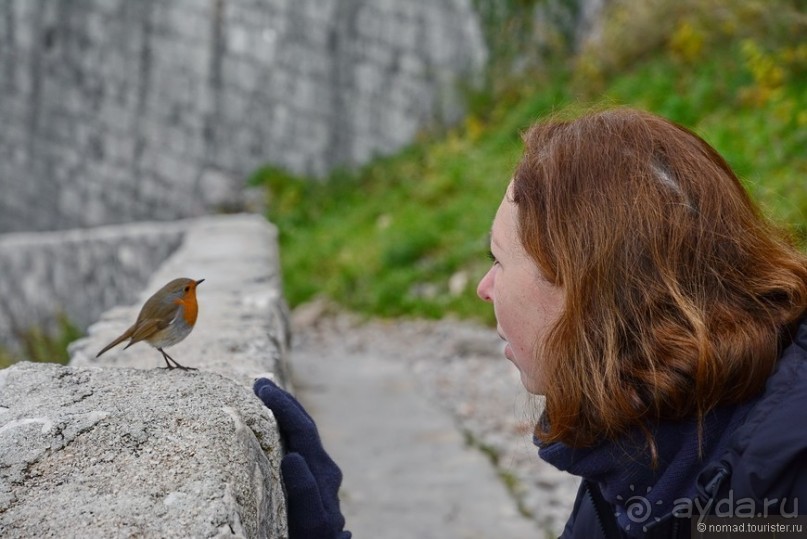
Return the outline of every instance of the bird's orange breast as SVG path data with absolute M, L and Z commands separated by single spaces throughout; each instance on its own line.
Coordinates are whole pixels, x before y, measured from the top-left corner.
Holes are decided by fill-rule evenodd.
M 198 314 L 198 304 L 194 293 L 189 293 L 183 298 L 176 300 L 177 303 L 183 307 L 183 317 L 186 323 L 192 326 L 195 324 Z

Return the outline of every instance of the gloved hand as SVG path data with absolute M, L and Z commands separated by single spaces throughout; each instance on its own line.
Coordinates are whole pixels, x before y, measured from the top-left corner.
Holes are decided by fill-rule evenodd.
M 274 414 L 287 451 L 281 462 L 281 470 L 287 495 L 289 539 L 351 539 L 351 533 L 343 530 L 346 521 L 339 508 L 338 492 L 342 479 L 341 470 L 324 450 L 314 421 L 295 398 L 268 379 L 263 378 L 256 380 L 253 388 L 255 393 Z

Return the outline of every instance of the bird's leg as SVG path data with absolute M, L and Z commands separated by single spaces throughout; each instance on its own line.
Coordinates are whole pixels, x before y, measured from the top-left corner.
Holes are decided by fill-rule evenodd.
M 158 350 L 162 355 L 166 363 L 166 367 L 160 367 L 162 368 L 166 368 L 170 370 L 172 370 L 176 367 L 170 363 L 169 360 L 170 359 L 176 363 L 162 348 L 158 348 Z
M 164 367 L 170 370 L 177 368 L 184 370 L 197 370 L 199 369 L 188 367 L 182 366 L 177 362 L 161 348 L 158 348 L 166 362 L 167 367 Z M 170 363 L 173 362 L 173 365 Z

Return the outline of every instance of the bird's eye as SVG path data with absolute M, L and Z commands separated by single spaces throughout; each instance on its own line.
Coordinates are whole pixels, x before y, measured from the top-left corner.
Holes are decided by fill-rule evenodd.
M 190 291 L 190 286 L 186 286 L 184 289 L 184 293 L 185 291 L 186 293 Z

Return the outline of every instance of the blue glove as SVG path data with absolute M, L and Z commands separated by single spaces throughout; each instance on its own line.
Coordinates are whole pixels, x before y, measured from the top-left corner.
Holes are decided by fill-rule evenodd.
M 253 388 L 255 393 L 267 407 L 271 409 L 277 421 L 280 433 L 285 443 L 287 453 L 281 461 L 281 470 L 287 495 L 289 539 L 351 539 L 351 533 L 343 530 L 346 521 L 339 508 L 338 492 L 342 479 L 341 470 L 324 450 L 314 421 L 295 398 L 266 378 L 257 379 Z

